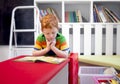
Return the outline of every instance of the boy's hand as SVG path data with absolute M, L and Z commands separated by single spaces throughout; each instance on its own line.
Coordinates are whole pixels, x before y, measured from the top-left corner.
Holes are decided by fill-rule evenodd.
M 50 41 L 46 40 L 47 44 L 47 45 L 46 49 L 49 50 L 53 48 L 51 47 L 55 47 L 56 41 L 56 39 Z
M 46 48 L 49 50 L 50 50 L 51 41 L 46 40 L 47 46 Z
M 56 42 L 56 39 L 52 41 L 50 45 L 51 47 L 55 46 Z
M 52 51 L 53 49 L 53 52 L 56 47 L 55 46 L 56 42 L 56 38 L 53 42 L 52 40 L 50 47 Z

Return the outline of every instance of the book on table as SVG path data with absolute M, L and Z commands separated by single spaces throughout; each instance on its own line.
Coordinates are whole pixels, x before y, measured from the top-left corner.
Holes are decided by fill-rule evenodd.
M 39 62 L 46 62 L 56 64 L 58 64 L 66 60 L 66 58 L 62 58 L 49 56 L 26 56 L 21 58 L 15 59 L 15 61 L 26 62 L 36 62 L 34 63 Z

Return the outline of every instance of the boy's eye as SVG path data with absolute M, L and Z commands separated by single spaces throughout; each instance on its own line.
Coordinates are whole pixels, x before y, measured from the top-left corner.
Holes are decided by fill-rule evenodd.
M 52 32 L 52 34 L 55 34 L 55 32 Z
M 48 35 L 49 35 L 49 33 L 45 33 Z
M 44 33 L 45 35 L 49 35 L 49 33 Z

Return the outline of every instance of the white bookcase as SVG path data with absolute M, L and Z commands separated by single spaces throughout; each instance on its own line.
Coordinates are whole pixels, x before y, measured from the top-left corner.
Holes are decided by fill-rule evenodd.
M 82 55 L 111 55 L 115 54 L 119 55 L 120 53 L 120 34 L 119 36 L 120 30 L 120 23 L 106 22 L 94 22 L 93 9 L 93 4 L 100 5 L 104 6 L 118 14 L 120 17 L 120 1 L 118 0 L 97 0 L 43 0 L 45 1 L 38 0 L 34 0 L 34 5 L 38 7 L 41 10 L 45 9 L 49 7 L 53 8 L 56 12 L 58 16 L 60 19 L 60 24 L 59 22 L 61 29 L 62 33 L 65 35 L 68 42 L 70 46 L 71 50 L 71 51 L 80 53 Z M 79 9 L 82 16 L 83 20 L 82 22 L 66 22 L 65 19 L 65 12 L 68 11 L 74 11 Z

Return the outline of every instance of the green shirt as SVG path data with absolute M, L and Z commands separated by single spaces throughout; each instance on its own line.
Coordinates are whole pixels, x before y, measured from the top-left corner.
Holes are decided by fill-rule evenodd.
M 62 34 L 58 33 L 57 32 L 56 41 L 56 45 L 55 46 L 60 50 L 68 52 L 70 51 L 65 38 Z M 37 37 L 37 39 L 35 43 L 34 49 L 36 50 L 40 50 L 46 48 L 47 45 L 46 40 L 46 39 L 43 33 L 41 34 Z M 46 54 L 49 55 L 55 55 L 55 53 L 51 50 Z

